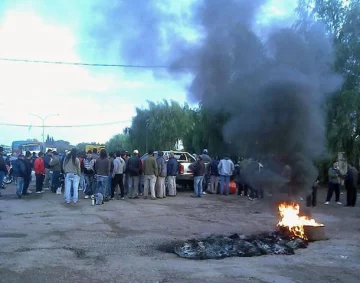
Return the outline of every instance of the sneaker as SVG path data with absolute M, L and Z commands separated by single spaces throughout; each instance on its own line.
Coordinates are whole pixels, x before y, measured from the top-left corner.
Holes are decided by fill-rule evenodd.
M 42 194 L 44 192 L 42 191 L 37 191 L 36 194 Z
M 339 201 L 337 202 L 336 203 L 336 204 L 341 205 L 343 204 Z
M 115 200 L 115 197 L 112 197 L 111 200 Z
M 58 188 L 56 192 L 57 195 L 61 195 L 62 194 L 61 189 L 62 188 Z
M 27 191 L 28 194 L 32 194 L 32 191 L 30 190 Z
M 208 194 L 204 191 L 201 193 L 204 195 Z
M 151 197 L 151 200 L 156 200 L 158 198 L 154 197 Z
M 89 199 L 90 198 L 89 195 L 85 195 L 84 199 Z
M 77 204 L 77 201 L 74 201 L 73 204 Z
M 46 191 L 50 190 L 50 188 L 45 188 L 42 190 Z
M 139 196 L 143 196 L 143 193 L 140 193 Z
M 70 204 L 70 201 L 67 201 L 66 204 Z
M 125 200 L 125 198 L 123 197 L 119 198 L 122 200 Z
M 327 201 L 323 204 L 328 205 L 329 205 L 329 202 Z

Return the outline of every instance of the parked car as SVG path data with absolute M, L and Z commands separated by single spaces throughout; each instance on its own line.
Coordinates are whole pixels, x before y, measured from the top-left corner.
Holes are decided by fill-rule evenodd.
M 179 170 L 176 179 L 177 184 L 182 186 L 184 187 L 188 186 L 192 186 L 193 182 L 193 173 L 189 168 L 190 164 L 194 163 L 196 160 L 194 156 L 187 152 L 179 151 L 174 151 L 166 150 L 168 151 L 163 151 L 164 153 L 164 157 L 167 162 L 168 158 L 169 160 L 170 152 L 173 152 L 176 159 L 179 163 Z M 142 163 L 148 156 L 148 154 L 144 154 L 141 158 Z M 158 151 L 154 151 L 154 157 L 157 158 L 158 156 Z

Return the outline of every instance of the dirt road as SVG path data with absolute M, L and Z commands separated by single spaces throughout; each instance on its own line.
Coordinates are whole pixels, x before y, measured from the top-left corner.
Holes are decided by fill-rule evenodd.
M 250 258 L 229 258 L 221 260 L 195 261 L 182 259 L 174 254 L 164 252 L 158 249 L 163 244 L 196 236 L 237 233 L 247 234 L 272 230 L 278 219 L 276 212 L 268 202 L 262 201 L 251 202 L 244 198 L 208 195 L 200 199 L 189 197 L 190 192 L 181 192 L 178 197 L 159 200 L 138 200 L 112 201 L 101 206 L 92 207 L 90 200 L 82 200 L 76 205 L 64 205 L 62 196 L 55 195 L 48 192 L 42 195 L 33 195 L 19 200 L 14 197 L 15 187 L 11 184 L 6 190 L 2 190 L 3 196 L 0 201 L 0 282 L 11 283 L 84 282 L 88 283 L 119 282 L 358 282 L 360 266 L 360 208 L 346 208 L 333 204 L 326 206 L 321 203 L 318 207 L 311 209 L 313 217 L 327 225 L 326 232 L 330 239 L 326 241 L 313 243 L 305 250 L 297 250 L 294 256 L 266 256 Z M 318 198 L 323 199 L 323 191 Z

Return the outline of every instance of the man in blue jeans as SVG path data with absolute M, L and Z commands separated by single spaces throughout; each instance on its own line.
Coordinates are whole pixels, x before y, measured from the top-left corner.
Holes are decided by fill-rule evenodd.
M 226 195 L 229 195 L 229 190 L 230 176 L 232 176 L 235 168 L 233 163 L 226 154 L 225 157 L 222 159 L 220 161 L 218 165 L 218 170 L 220 177 L 220 194 L 223 194 L 224 186 L 224 182 L 226 185 Z
M 24 155 L 22 154 L 21 153 L 18 157 L 18 159 L 14 161 L 13 174 L 16 179 L 17 183 L 17 188 L 16 195 L 19 197 L 17 198 L 21 198 L 23 192 L 24 182 L 24 178 L 26 175 L 26 167 L 24 161 Z
M 194 194 L 191 196 L 196 197 L 202 197 L 202 193 L 203 189 L 202 184 L 205 173 L 205 165 L 201 155 L 197 155 L 197 159 L 196 163 L 190 165 L 190 169 L 193 171 L 194 177 Z
M 0 184 L 1 188 L 3 185 L 3 181 L 6 175 L 7 170 L 5 161 L 3 157 L 3 147 L 0 147 Z M 1 192 L 0 195 L 1 197 Z

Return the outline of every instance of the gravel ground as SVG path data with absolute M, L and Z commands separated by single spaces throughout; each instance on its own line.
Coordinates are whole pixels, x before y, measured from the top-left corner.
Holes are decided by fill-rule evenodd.
M 221 260 L 196 261 L 183 259 L 162 249 L 163 245 L 170 245 L 175 241 L 213 234 L 224 234 L 239 233 L 248 234 L 272 230 L 278 221 L 275 207 L 271 201 L 264 200 L 252 202 L 237 196 L 221 196 L 207 195 L 200 199 L 189 197 L 191 192 L 182 192 L 175 198 L 168 198 L 161 200 L 138 200 L 112 201 L 101 206 L 92 207 L 90 200 L 81 200 L 78 204 L 65 205 L 62 197 L 48 192 L 42 195 L 33 195 L 19 199 L 15 198 L 15 185 L 10 185 L 3 191 L 3 196 L 0 201 L 0 282 L 11 283 L 84 282 L 88 283 L 119 282 L 285 282 L 358 282 L 360 266 L 360 207 L 350 208 L 338 206 L 333 203 L 328 206 L 322 204 L 310 210 L 314 218 L 326 225 L 327 241 L 311 243 L 307 249 L 299 250 L 292 256 L 266 256 L 250 258 L 229 258 Z M 318 199 L 323 200 L 325 191 L 321 191 Z

